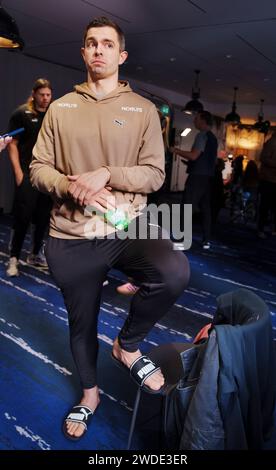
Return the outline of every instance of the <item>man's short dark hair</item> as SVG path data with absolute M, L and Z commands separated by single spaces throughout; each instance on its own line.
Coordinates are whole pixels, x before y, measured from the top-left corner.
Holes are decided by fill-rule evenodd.
M 213 124 L 213 118 L 210 112 L 203 110 L 204 111 L 200 111 L 198 114 L 200 117 L 200 119 L 204 120 L 207 125 L 211 127 Z
M 107 26 L 113 28 L 117 32 L 119 43 L 120 51 L 124 51 L 125 49 L 125 37 L 123 32 L 117 23 L 114 22 L 108 18 L 103 16 L 104 17 L 99 17 L 95 18 L 87 25 L 83 38 L 83 44 L 85 48 L 85 43 L 88 31 L 90 28 L 101 27 Z

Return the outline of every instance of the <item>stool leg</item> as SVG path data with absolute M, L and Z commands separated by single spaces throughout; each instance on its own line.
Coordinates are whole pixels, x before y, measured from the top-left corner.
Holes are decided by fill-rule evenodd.
M 168 402 L 168 396 L 167 394 L 162 396 L 162 397 L 161 419 L 160 436 L 161 449 L 167 449 L 166 435 L 167 427 L 167 422 Z
M 139 404 L 141 396 L 141 390 L 142 389 L 138 388 L 137 392 L 134 406 L 132 416 L 130 429 L 129 433 L 127 446 L 127 450 L 129 450 L 131 445 L 133 433 L 134 431 Z

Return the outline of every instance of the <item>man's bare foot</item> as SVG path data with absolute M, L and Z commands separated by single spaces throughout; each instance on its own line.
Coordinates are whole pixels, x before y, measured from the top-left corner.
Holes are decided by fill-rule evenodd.
M 138 350 L 134 352 L 129 352 L 122 349 L 119 344 L 117 337 L 114 342 L 112 352 L 116 359 L 120 361 L 129 368 L 134 361 L 143 354 Z M 155 391 L 161 389 L 164 384 L 164 377 L 160 370 L 154 373 L 146 379 L 144 384 L 151 389 Z
M 100 402 L 99 394 L 99 390 L 97 386 L 94 387 L 90 389 L 84 389 L 83 392 L 83 396 L 79 404 L 79 405 L 83 405 L 88 407 L 89 408 L 90 408 L 93 414 Z M 85 431 L 85 426 L 81 423 L 75 423 L 68 421 L 66 421 L 66 429 L 68 434 L 75 437 L 81 437 L 82 435 Z
M 124 284 L 117 287 L 116 289 L 118 293 L 123 295 L 130 296 L 134 295 L 138 292 L 139 288 L 139 287 L 135 285 L 131 282 L 128 282 Z

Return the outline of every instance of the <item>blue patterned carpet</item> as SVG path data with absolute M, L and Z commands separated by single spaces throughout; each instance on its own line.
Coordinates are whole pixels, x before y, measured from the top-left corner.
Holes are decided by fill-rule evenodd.
M 77 403 L 80 396 L 80 389 L 69 349 L 67 316 L 60 292 L 47 272 L 28 266 L 24 261 L 28 251 L 27 242 L 20 266 L 21 274 L 19 278 L 8 279 L 5 274 L 5 265 L 8 259 L 7 248 L 9 237 L 9 218 L 0 219 L 0 343 L 1 364 L 0 415 L 0 449 L 43 450 L 91 449 L 125 449 L 136 387 L 127 376 L 115 367 L 110 358 L 112 343 L 123 323 L 127 313 L 129 299 L 120 296 L 114 291 L 124 277 L 119 273 L 112 271 L 109 277 L 109 285 L 104 287 L 99 322 L 100 353 L 99 358 L 99 385 L 101 389 L 101 404 L 96 413 L 91 427 L 83 439 L 76 443 L 66 440 L 61 431 L 62 420 L 72 405 Z M 276 237 L 263 241 L 257 240 L 250 228 L 223 225 L 218 228 L 217 236 L 220 241 L 215 241 L 210 252 L 203 252 L 196 238 L 191 250 L 187 254 L 191 265 L 192 275 L 190 286 L 160 323 L 156 325 L 144 342 L 142 349 L 147 352 L 153 345 L 170 342 L 191 341 L 198 330 L 211 319 L 216 307 L 216 296 L 242 286 L 251 289 L 266 301 L 271 311 L 274 333 L 276 328 Z M 156 445 L 156 431 L 153 424 L 144 428 L 138 424 L 132 448 L 141 449 L 153 449 Z M 276 436 L 269 448 L 276 449 Z M 149 397 L 154 402 L 157 407 L 157 397 Z

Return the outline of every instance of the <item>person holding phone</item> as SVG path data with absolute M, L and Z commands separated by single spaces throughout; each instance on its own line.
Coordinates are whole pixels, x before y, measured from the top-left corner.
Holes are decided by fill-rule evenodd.
M 27 258 L 27 263 L 42 267 L 47 267 L 46 260 L 42 252 L 43 240 L 44 235 L 49 222 L 50 212 L 52 204 L 51 198 L 41 193 L 31 186 L 29 174 L 29 166 L 31 161 L 33 148 L 36 142 L 37 138 L 42 122 L 52 98 L 52 87 L 48 79 L 40 78 L 33 84 L 32 92 L 27 102 L 15 110 L 10 119 L 8 134 L 14 135 L 12 140 L 9 144 L 8 149 L 9 155 L 14 173 L 16 185 L 14 207 L 14 222 L 11 240 L 10 257 L 8 263 L 6 273 L 8 277 L 19 276 L 18 262 L 25 237 L 31 221 L 34 223 L 33 242 L 32 251 Z
M 0 152 L 6 148 L 8 144 L 12 141 L 12 137 L 7 136 L 5 137 L 0 136 Z

